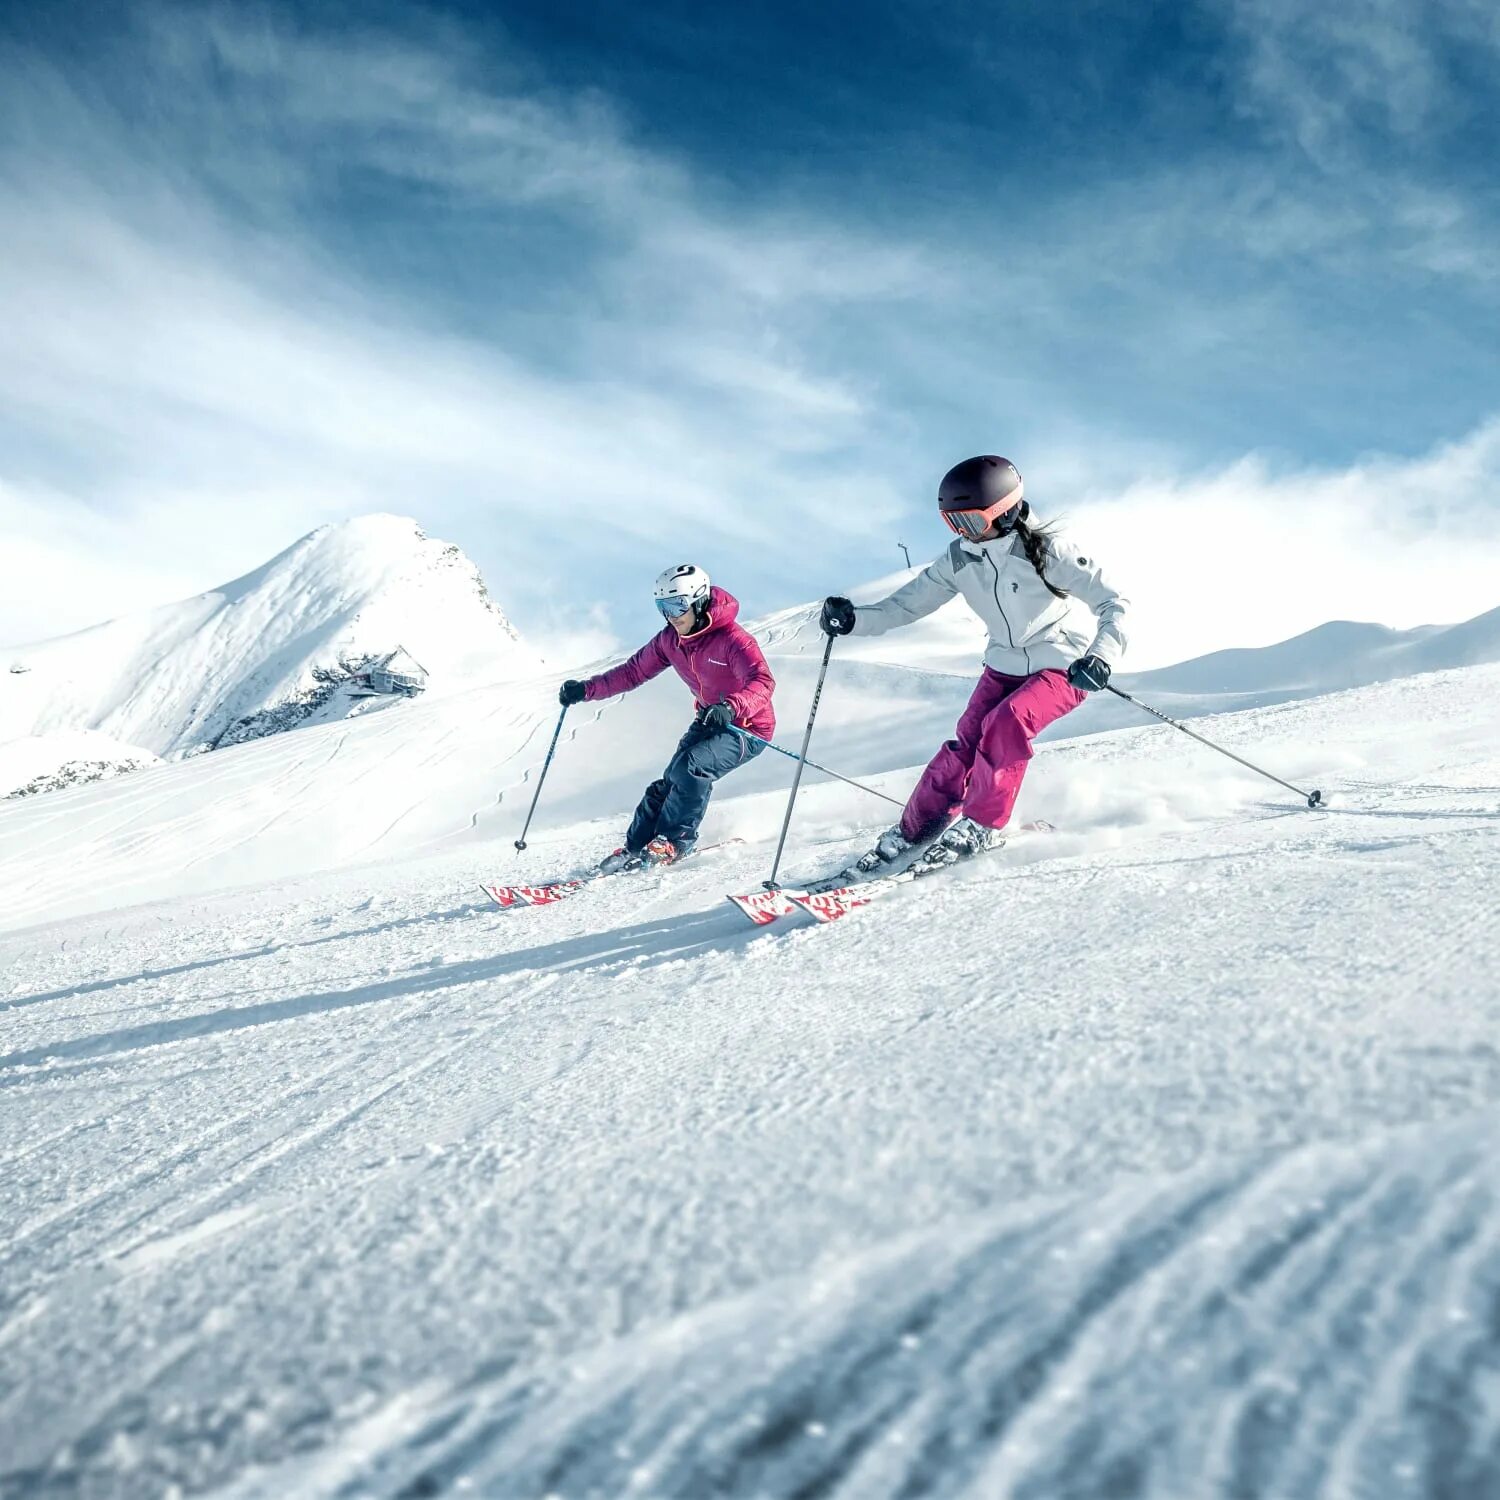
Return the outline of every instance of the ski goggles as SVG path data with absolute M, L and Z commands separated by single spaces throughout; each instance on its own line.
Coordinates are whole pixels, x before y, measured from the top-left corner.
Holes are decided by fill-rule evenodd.
M 685 597 L 678 596 L 655 599 L 656 606 L 664 618 L 669 619 L 679 618 L 690 611 L 693 607 L 693 601 Z
M 1021 497 L 1018 493 L 1005 497 L 986 508 L 967 510 L 941 510 L 940 514 L 951 530 L 965 538 L 975 540 L 984 534 L 996 521 L 1010 513 L 1020 514 Z

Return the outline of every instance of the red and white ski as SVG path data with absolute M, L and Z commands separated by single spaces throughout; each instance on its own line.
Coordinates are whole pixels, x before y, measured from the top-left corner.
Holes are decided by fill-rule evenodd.
M 480 888 L 503 910 L 518 906 L 541 906 L 555 904 L 567 899 L 583 887 L 596 881 L 620 874 L 641 873 L 645 867 L 633 863 L 613 872 L 590 869 L 577 874 L 535 884 L 515 885 L 481 884 Z M 736 837 L 697 847 L 683 858 L 692 859 L 716 849 L 744 842 L 742 838 Z M 670 865 L 649 867 L 660 870 L 670 869 L 683 862 L 679 860 Z
M 883 888 L 901 882 L 901 876 L 886 880 L 870 881 L 858 885 L 817 892 L 790 892 L 791 903 L 814 918 L 820 924 L 830 923 L 877 899 Z M 905 879 L 916 879 L 916 874 L 906 874 Z
M 792 897 L 803 893 L 777 888 L 737 895 L 732 893 L 725 898 L 754 925 L 766 925 L 796 909 L 796 904 Z
M 784 888 L 741 895 L 730 895 L 726 898 L 755 925 L 767 925 L 797 910 L 804 911 L 821 925 L 833 922 L 866 905 L 896 886 L 943 873 L 982 855 L 962 857 L 950 864 L 927 866 L 916 864 L 888 874 L 831 887 L 817 882 L 811 883 L 810 888 Z M 1041 820 L 1020 826 L 1012 835 L 1054 831 L 1054 826 Z
M 600 877 L 582 877 L 564 881 L 556 881 L 535 885 L 519 885 L 507 886 L 482 884 L 480 888 L 504 910 L 519 905 L 546 905 L 565 899 L 591 878 Z

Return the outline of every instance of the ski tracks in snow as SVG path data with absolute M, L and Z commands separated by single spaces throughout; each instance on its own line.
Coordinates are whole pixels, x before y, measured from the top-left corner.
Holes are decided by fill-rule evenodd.
M 1405 792 L 1350 788 L 1330 812 L 1120 831 L 1075 818 L 1042 854 L 925 883 L 830 928 L 749 931 L 719 898 L 763 874 L 765 846 L 736 847 L 648 882 L 603 882 L 558 907 L 509 913 L 456 904 L 507 846 L 114 915 L 4 940 L 19 983 L 1 1004 L 0 1115 L 9 1126 L 0 1271 L 0 1494 L 134 1497 L 221 1485 L 237 1496 L 511 1494 L 1028 1497 L 1478 1494 L 1497 1468 L 1494 1338 L 1500 1300 L 1492 1136 L 1500 1103 L 1494 887 L 1500 861 L 1493 760 L 1455 760 Z M 591 847 L 585 828 L 530 857 L 566 865 Z
M 1500 1122 L 1492 1115 L 1464 1125 L 1404 1132 L 1360 1149 L 1318 1147 L 968 1219 L 693 1312 L 570 1357 L 565 1367 L 529 1366 L 440 1395 L 422 1391 L 373 1440 L 310 1464 L 293 1463 L 233 1486 L 223 1500 L 268 1500 L 291 1489 L 302 1495 L 559 1494 L 591 1500 L 637 1491 L 670 1500 L 712 1495 L 1053 1500 L 1057 1497 L 1303 1496 L 1480 1497 L 1495 1474 L 1500 1406 L 1467 1400 L 1477 1376 L 1500 1378 L 1490 1327 L 1500 1311 L 1500 1180 L 1484 1141 Z

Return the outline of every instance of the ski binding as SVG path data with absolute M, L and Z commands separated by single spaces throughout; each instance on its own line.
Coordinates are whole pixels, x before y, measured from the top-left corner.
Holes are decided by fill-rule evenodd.
M 922 865 L 918 859 L 898 869 L 864 879 L 846 880 L 843 873 L 799 887 L 778 888 L 741 895 L 729 895 L 726 899 L 756 926 L 767 925 L 796 910 L 804 911 L 821 925 L 833 922 L 872 902 L 887 891 L 897 886 L 946 872 L 988 853 L 1000 853 L 1003 845 L 997 849 L 960 857 L 950 862 L 934 865 Z M 1054 826 L 1042 820 L 1022 825 L 1014 831 L 1018 834 L 1055 831 Z
M 553 904 L 567 899 L 583 887 L 599 880 L 622 874 L 638 873 L 646 869 L 665 870 L 719 848 L 745 842 L 742 838 L 734 837 L 698 847 L 670 865 L 646 865 L 641 859 L 634 859 L 614 870 L 588 869 L 580 873 L 534 884 L 506 885 L 481 883 L 480 889 L 502 909 L 511 909 L 518 906 L 540 906 Z

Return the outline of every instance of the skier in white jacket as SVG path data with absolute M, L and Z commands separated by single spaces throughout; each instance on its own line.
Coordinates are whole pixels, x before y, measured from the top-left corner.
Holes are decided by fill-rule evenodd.
M 850 871 L 864 875 L 921 861 L 940 865 L 1000 845 L 1038 733 L 1106 684 L 1126 645 L 1121 625 L 1127 601 L 1108 583 L 1093 557 L 1032 522 L 1020 474 L 1007 459 L 988 454 L 966 460 L 949 471 L 939 487 L 938 509 L 957 539 L 913 579 L 882 601 L 856 608 L 846 597 L 830 596 L 823 605 L 821 624 L 830 635 L 877 635 L 920 619 L 960 593 L 990 631 L 983 672 L 955 731 L 927 767 L 896 825 Z M 1068 620 L 1070 595 L 1086 603 L 1097 619 L 1091 637 Z

